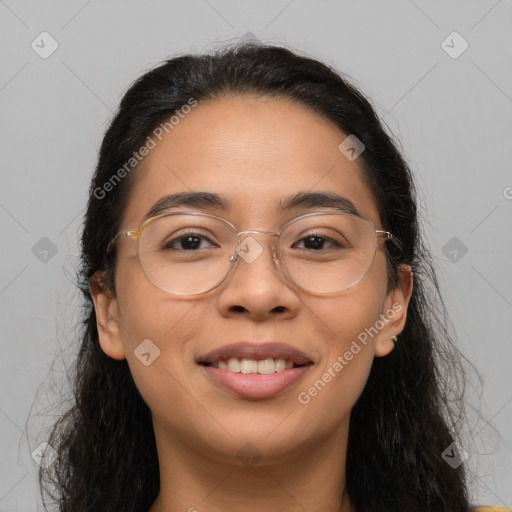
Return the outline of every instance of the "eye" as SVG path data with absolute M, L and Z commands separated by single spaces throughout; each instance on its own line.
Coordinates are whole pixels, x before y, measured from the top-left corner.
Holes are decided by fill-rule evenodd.
M 318 234 L 309 234 L 298 241 L 299 244 L 303 242 L 305 246 L 304 248 L 308 250 L 319 250 L 326 249 L 325 245 L 326 244 L 331 245 L 327 249 L 331 248 L 346 248 L 348 244 L 345 244 L 341 241 L 335 240 L 334 238 Z
M 169 239 L 162 244 L 162 250 L 167 250 L 171 249 L 189 251 L 195 251 L 193 250 L 208 248 L 201 244 L 203 241 L 208 242 L 213 246 L 214 244 L 206 237 L 196 233 L 191 232 L 179 236 L 175 236 Z

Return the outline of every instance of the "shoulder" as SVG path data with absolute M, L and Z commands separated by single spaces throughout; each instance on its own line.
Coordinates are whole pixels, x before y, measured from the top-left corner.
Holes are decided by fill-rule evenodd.
M 507 508 L 500 507 L 486 506 L 481 506 L 474 509 L 474 512 L 512 512 L 511 509 Z

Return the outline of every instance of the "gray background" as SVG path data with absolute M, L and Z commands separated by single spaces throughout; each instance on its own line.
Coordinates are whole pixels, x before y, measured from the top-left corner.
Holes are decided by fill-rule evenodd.
M 0 0 L 0 108 L 2 153 L 0 199 L 1 252 L 0 279 L 1 356 L 0 365 L 0 512 L 39 510 L 35 463 L 30 454 L 44 438 L 44 430 L 52 421 L 46 408 L 52 404 L 51 384 L 58 383 L 77 346 L 76 325 L 80 317 L 80 301 L 73 284 L 78 255 L 77 241 L 89 183 L 103 133 L 124 91 L 136 77 L 176 51 L 198 51 L 251 33 L 267 42 L 282 43 L 319 58 L 348 73 L 372 101 L 391 132 L 398 138 L 417 179 L 426 233 L 442 277 L 441 284 L 462 352 L 476 365 L 483 379 L 483 386 L 470 371 L 468 439 L 469 462 L 480 478 L 472 487 L 476 502 L 512 506 L 512 408 L 510 319 L 512 314 L 511 228 L 512 206 L 512 125 L 512 1 L 325 1 L 282 0 L 270 2 L 217 0 L 132 2 L 87 0 L 35 2 Z M 57 50 L 45 59 L 39 55 L 52 49 L 45 31 L 59 44 Z M 461 54 L 463 40 L 449 35 L 456 30 L 470 46 Z

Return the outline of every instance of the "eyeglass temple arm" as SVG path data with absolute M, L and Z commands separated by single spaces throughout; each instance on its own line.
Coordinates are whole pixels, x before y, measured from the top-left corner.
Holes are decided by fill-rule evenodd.
M 395 236 L 390 232 L 376 230 L 376 233 L 377 239 L 381 238 L 390 240 L 401 250 L 405 249 L 404 248 L 402 242 Z
M 395 239 L 391 232 L 376 230 L 376 234 L 377 238 L 390 239 Z
M 138 239 L 139 235 L 140 237 L 141 230 L 131 230 L 120 233 L 111 239 L 107 247 L 107 253 L 109 253 L 112 249 L 116 241 L 120 238 L 133 238 Z

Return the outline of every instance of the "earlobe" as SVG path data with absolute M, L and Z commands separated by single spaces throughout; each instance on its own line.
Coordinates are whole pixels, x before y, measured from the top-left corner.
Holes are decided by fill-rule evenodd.
M 118 305 L 116 297 L 102 286 L 102 272 L 97 272 L 92 277 L 90 281 L 90 290 L 94 305 L 97 322 L 98 335 L 101 348 L 105 354 L 114 359 L 119 360 L 125 359 L 126 355 L 120 335 L 121 331 L 119 319 Z
M 386 299 L 384 310 L 381 315 L 382 327 L 379 332 L 375 349 L 375 357 L 382 357 L 390 353 L 394 348 L 396 343 L 400 343 L 399 336 L 405 327 L 407 315 L 407 311 L 413 288 L 413 272 L 409 265 L 401 264 L 399 270 L 399 283 L 397 287 L 389 293 Z

